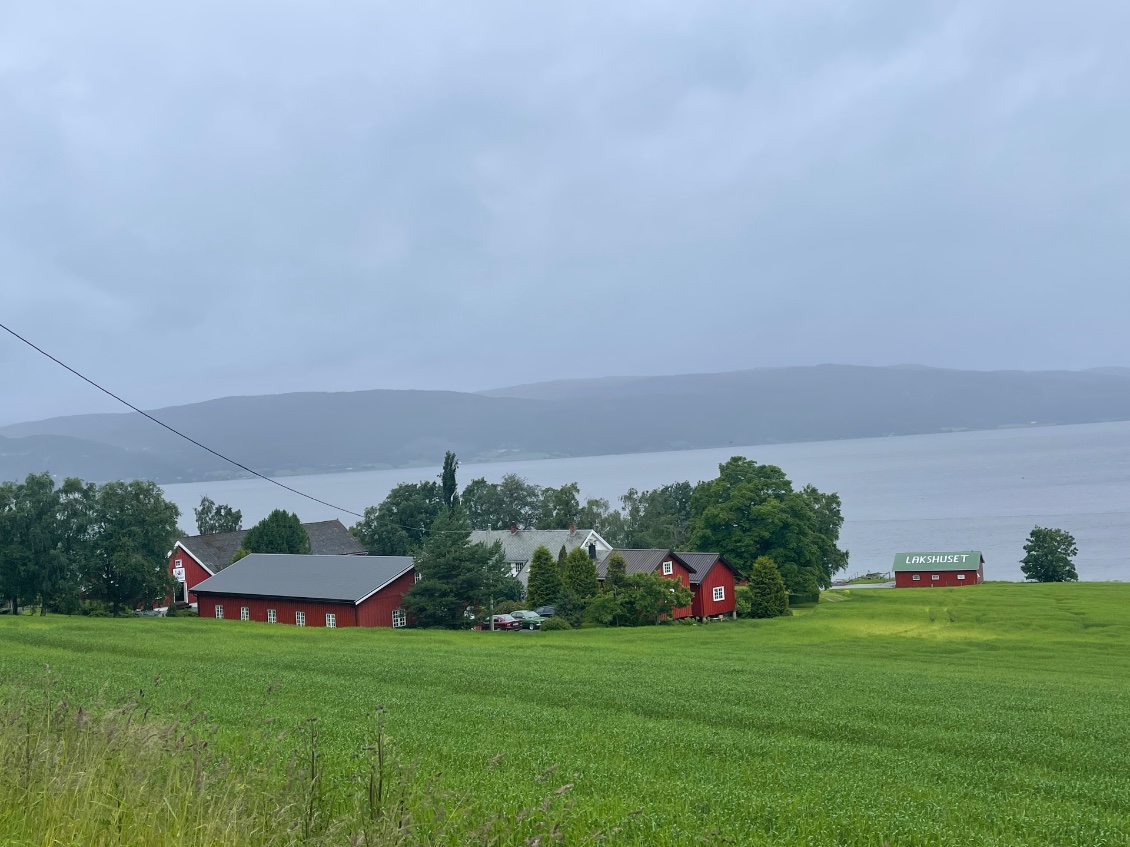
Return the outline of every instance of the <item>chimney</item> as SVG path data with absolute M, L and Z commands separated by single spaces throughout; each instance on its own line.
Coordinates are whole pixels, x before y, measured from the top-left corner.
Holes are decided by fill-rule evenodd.
M 591 542 L 588 546 L 588 552 L 589 558 L 595 561 L 597 557 L 596 544 Z
M 577 529 L 576 525 L 574 522 L 570 522 L 569 527 L 569 531 L 570 535 L 572 535 L 576 533 L 576 529 Z
M 516 534 L 518 530 L 517 524 L 512 521 L 509 525 L 509 530 L 511 534 Z

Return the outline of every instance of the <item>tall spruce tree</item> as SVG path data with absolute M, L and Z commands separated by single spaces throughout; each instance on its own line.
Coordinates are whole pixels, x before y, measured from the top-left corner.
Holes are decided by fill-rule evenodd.
M 465 615 L 469 609 L 476 609 L 484 603 L 514 596 L 518 589 L 517 580 L 510 576 L 500 545 L 471 544 L 469 540 L 471 531 L 469 522 L 462 509 L 457 506 L 451 510 L 443 509 L 437 518 L 420 554 L 416 558 L 415 565 L 419 580 L 404 594 L 402 604 L 416 624 L 429 627 L 462 628 L 473 622 Z
M 770 557 L 760 556 L 754 561 L 749 583 L 751 595 L 751 618 L 770 618 L 789 614 L 788 601 L 788 591 L 784 580 L 776 563 Z
M 583 547 L 577 547 L 567 555 L 562 571 L 562 582 L 582 603 L 598 593 L 599 587 L 595 562 Z
M 534 551 L 529 566 L 527 593 L 527 604 L 532 608 L 556 603 L 561 587 L 560 570 L 549 549 L 542 544 Z
M 458 502 L 456 473 L 459 464 L 455 452 L 447 451 L 444 458 L 441 476 L 441 485 L 444 504 L 451 510 Z

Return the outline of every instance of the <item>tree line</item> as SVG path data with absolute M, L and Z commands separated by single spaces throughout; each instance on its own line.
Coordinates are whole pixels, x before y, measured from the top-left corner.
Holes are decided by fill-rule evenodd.
M 840 497 L 808 485 L 797 489 L 781 468 L 736 456 L 719 466 L 719 477 L 694 484 L 683 480 L 642 492 L 632 488 L 619 498 L 618 509 L 602 498 L 582 499 L 580 485 L 574 481 L 556 488 L 538 486 L 513 473 L 495 483 L 476 477 L 457 494 L 454 487 L 455 457 L 449 453 L 444 465 L 448 483 L 427 480 L 397 485 L 379 505 L 369 507 L 351 531 L 374 555 L 414 555 L 422 551 L 441 512 L 457 501 L 470 527 L 477 530 L 530 529 L 564 529 L 572 525 L 595 530 L 614 547 L 710 551 L 724 555 L 745 578 L 752 574 L 754 562 L 763 555 L 776 563 L 791 595 L 811 597 L 830 584 L 833 575 L 847 567 L 848 553 L 837 546 L 843 522 Z
M 99 485 L 68 477 L 59 487 L 48 473 L 30 475 L 22 482 L 0 482 L 0 598 L 15 614 L 21 606 L 37 606 L 41 615 L 50 611 L 76 613 L 83 602 L 101 604 L 113 615 L 160 597 L 171 587 L 165 558 L 177 534 L 178 507 L 165 499 L 159 486 L 149 481 L 111 482 Z

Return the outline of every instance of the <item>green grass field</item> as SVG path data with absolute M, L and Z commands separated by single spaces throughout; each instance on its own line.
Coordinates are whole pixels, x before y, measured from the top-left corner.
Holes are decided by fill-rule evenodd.
M 259 729 L 267 716 L 286 728 L 317 715 L 326 773 L 349 773 L 371 732 L 373 706 L 384 705 L 389 732 L 402 756 L 419 758 L 421 774 L 441 770 L 443 787 L 473 797 L 485 808 L 511 812 L 540 802 L 547 788 L 535 778 L 554 765 L 553 783 L 574 785 L 562 835 L 566 844 L 586 843 L 597 830 L 613 844 L 934 845 L 1126 845 L 1130 834 L 1130 584 L 1033 585 L 990 584 L 955 589 L 836 591 L 842 598 L 775 621 L 528 634 L 324 629 L 193 619 L 0 618 L 0 674 L 35 685 L 46 665 L 72 697 L 106 703 L 132 690 L 150 708 L 150 719 L 178 720 L 202 711 L 217 729 L 215 744 L 235 757 L 255 757 Z

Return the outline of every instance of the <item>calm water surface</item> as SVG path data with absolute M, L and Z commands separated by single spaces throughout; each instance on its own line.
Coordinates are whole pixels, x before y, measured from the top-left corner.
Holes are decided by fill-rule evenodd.
M 578 481 L 584 497 L 604 497 L 612 502 L 630 486 L 643 490 L 681 479 L 695 481 L 715 477 L 718 464 L 735 454 L 781 466 L 797 486 L 809 483 L 842 496 L 845 521 L 842 542 L 851 552 L 850 574 L 887 570 L 899 551 L 977 549 L 984 551 L 988 579 L 1021 579 L 1019 561 L 1027 534 L 1035 524 L 1064 528 L 1076 536 L 1080 552 L 1076 562 L 1081 580 L 1130 580 L 1130 422 L 1104 424 L 900 437 L 471 465 L 460 467 L 461 484 L 481 475 L 492 482 L 513 471 L 542 486 Z M 246 527 L 280 506 L 309 521 L 338 517 L 348 525 L 357 519 L 302 499 L 259 479 L 165 485 L 166 494 L 182 509 L 181 526 L 192 530 L 192 511 L 203 494 L 242 510 Z M 397 483 L 438 477 L 439 467 L 285 478 L 287 484 L 355 512 L 380 502 Z

